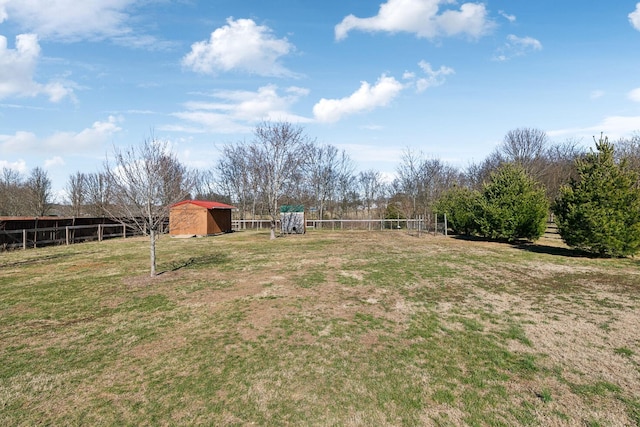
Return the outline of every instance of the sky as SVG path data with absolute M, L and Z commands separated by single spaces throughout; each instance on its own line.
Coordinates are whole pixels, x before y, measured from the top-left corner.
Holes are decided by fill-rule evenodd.
M 524 127 L 544 130 L 554 143 L 574 139 L 587 147 L 593 146 L 593 136 L 603 132 L 614 141 L 640 132 L 640 2 L 620 0 L 489 0 L 483 1 L 425 0 L 85 0 L 0 0 L 0 168 L 7 167 L 27 175 L 35 166 L 46 169 L 58 199 L 62 199 L 69 176 L 76 172 L 98 172 L 115 149 L 137 145 L 150 138 L 167 141 L 180 160 L 191 168 L 213 168 L 225 144 L 252 140 L 255 127 L 266 120 L 286 121 L 303 127 L 308 138 L 346 150 L 359 170 L 373 169 L 391 177 L 408 148 L 460 168 L 481 161 L 501 143 L 507 131 Z

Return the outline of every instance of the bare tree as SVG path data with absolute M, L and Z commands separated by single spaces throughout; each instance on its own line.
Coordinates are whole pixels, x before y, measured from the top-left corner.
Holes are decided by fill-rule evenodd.
M 194 172 L 195 176 L 195 182 L 193 192 L 193 198 L 197 200 L 213 200 L 222 202 L 228 204 L 233 204 L 231 197 L 223 191 L 224 187 L 217 182 L 216 177 L 213 170 L 200 170 Z
M 170 205 L 188 198 L 194 184 L 193 176 L 178 160 L 174 153 L 169 151 L 167 143 L 152 139 L 148 139 L 140 147 L 130 147 L 123 151 L 114 148 L 114 159 L 112 164 L 107 159 L 105 172 L 112 187 L 114 204 L 107 208 L 111 216 L 134 227 L 139 231 L 150 237 L 150 276 L 156 276 L 156 239 L 168 217 Z
M 32 170 L 26 183 L 27 193 L 27 206 L 29 214 L 37 216 L 45 216 L 50 212 L 52 200 L 51 182 L 46 171 L 39 167 L 37 167 Z
M 345 210 L 345 203 L 349 198 L 353 199 L 353 194 L 348 195 L 354 191 L 354 167 L 353 162 L 344 150 L 340 151 L 333 145 L 312 146 L 309 151 L 305 178 L 312 202 L 318 210 L 319 218 L 324 218 L 326 211 L 332 209 L 339 208 L 342 216 Z
M 264 122 L 255 128 L 255 138 L 249 149 L 252 169 L 259 173 L 261 178 L 258 182 L 258 188 L 265 198 L 267 210 L 271 220 L 271 239 L 275 239 L 275 232 L 276 224 L 279 213 L 278 207 L 279 200 L 290 181 L 294 178 L 296 171 L 303 167 L 308 152 L 311 148 L 312 143 L 304 133 L 302 128 L 294 126 L 287 122 Z
M 9 168 L 4 167 L 2 170 L 2 174 L 0 177 L 0 216 L 14 216 L 23 214 L 27 211 L 24 206 L 26 197 L 26 188 L 22 177 L 19 172 Z
M 87 181 L 86 174 L 79 172 L 77 172 L 70 176 L 68 181 L 66 190 L 70 208 L 71 216 L 78 217 L 82 215 L 87 191 L 86 185 Z
M 358 181 L 360 188 L 363 203 L 367 213 L 367 217 L 371 219 L 371 209 L 379 200 L 385 191 L 380 172 L 371 169 L 369 170 L 360 172 L 358 176 Z
M 615 145 L 615 154 L 618 162 L 624 159 L 627 167 L 635 171 L 640 177 L 640 133 L 636 133 L 629 138 L 621 138 Z
M 247 212 L 251 212 L 252 219 L 256 214 L 256 207 L 258 202 L 257 193 L 257 183 L 260 178 L 256 169 L 254 161 L 250 158 L 251 151 L 245 143 L 238 143 L 224 146 L 222 150 L 221 156 L 216 166 L 216 170 L 219 180 L 219 184 L 223 193 L 228 196 L 230 200 L 238 206 L 240 213 L 240 219 L 246 219 Z
M 418 200 L 420 193 L 421 166 L 424 160 L 422 153 L 406 148 L 402 154 L 401 161 L 396 170 L 397 174 L 395 185 L 398 193 L 401 193 L 410 200 L 410 208 L 409 212 L 404 212 L 410 216 L 415 217 L 418 209 Z
M 402 161 L 397 170 L 398 177 L 395 186 L 411 203 L 402 203 L 407 214 L 414 217 L 431 213 L 432 206 L 442 193 L 458 182 L 459 172 L 454 168 L 437 159 L 426 159 L 421 152 L 417 153 L 408 149 L 403 153 Z
M 112 194 L 112 188 L 109 178 L 109 174 L 104 172 L 98 172 L 85 175 L 86 194 L 85 198 L 86 202 L 86 209 L 88 214 L 92 216 L 108 216 L 108 208 L 111 202 Z
M 335 203 L 338 208 L 338 217 L 343 218 L 348 217 L 351 209 L 356 212 L 361 203 L 359 195 L 357 178 L 355 174 L 355 166 L 350 158 L 345 151 L 342 151 L 339 158 L 337 178 L 336 199 Z
M 458 183 L 459 173 L 457 169 L 443 162 L 439 159 L 426 159 L 423 163 L 421 169 L 421 203 L 423 210 L 423 214 L 431 213 L 432 207 L 436 200 L 438 200 L 443 193 Z
M 504 162 L 503 157 L 498 152 L 494 151 L 485 158 L 482 162 L 476 163 L 476 162 L 469 164 L 463 174 L 463 180 L 465 185 L 471 189 L 482 190 L 484 183 L 489 181 L 492 172 L 497 171 Z
M 533 128 L 520 128 L 508 131 L 502 145 L 498 148 L 498 152 L 502 157 L 503 162 L 508 163 L 515 163 L 523 167 L 528 174 L 535 179 L 539 179 L 543 174 L 545 169 L 548 164 L 545 160 L 545 156 L 549 143 L 548 137 L 544 131 Z
M 335 146 L 329 145 L 311 147 L 309 155 L 309 161 L 307 171 L 307 184 L 309 188 L 310 197 L 317 210 L 319 219 L 323 219 L 327 205 L 335 189 L 337 178 L 337 170 L 338 150 Z
M 559 194 L 561 186 L 570 182 L 571 178 L 577 177 L 576 160 L 586 153 L 580 146 L 577 140 L 568 140 L 563 143 L 553 144 L 548 148 L 545 154 L 545 159 L 547 166 L 544 173 L 539 180 L 544 185 L 549 202 L 553 202 Z

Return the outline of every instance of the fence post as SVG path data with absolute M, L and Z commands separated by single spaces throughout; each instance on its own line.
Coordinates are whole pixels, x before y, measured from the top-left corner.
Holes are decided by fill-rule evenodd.
M 438 214 L 437 213 L 433 214 L 435 215 L 435 223 L 434 232 L 434 236 L 437 236 L 438 217 Z
M 448 235 L 448 231 L 447 216 L 445 212 L 444 217 L 444 233 L 446 237 Z
M 25 229 L 23 229 L 23 250 L 26 250 L 27 248 L 27 230 Z
M 98 241 L 101 242 L 102 240 L 102 224 L 98 224 Z
M 126 226 L 127 225 L 123 224 L 123 238 L 127 239 L 126 238 Z
M 68 238 L 70 237 L 69 235 L 70 229 L 69 231 L 69 226 L 67 226 L 65 227 L 66 243 L 67 247 L 70 243 L 69 242 L 70 239 Z

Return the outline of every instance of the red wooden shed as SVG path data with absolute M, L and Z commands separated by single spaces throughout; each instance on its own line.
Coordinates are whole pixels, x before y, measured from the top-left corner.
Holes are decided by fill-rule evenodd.
M 186 200 L 175 204 L 170 207 L 170 222 L 169 227 L 171 236 L 186 235 L 194 235 L 198 236 L 211 235 L 232 232 L 232 227 L 231 212 L 235 207 L 223 203 L 212 201 L 190 200 Z

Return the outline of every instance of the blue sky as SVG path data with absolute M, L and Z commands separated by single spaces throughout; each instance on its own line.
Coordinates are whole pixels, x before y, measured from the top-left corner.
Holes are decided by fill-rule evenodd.
M 61 192 L 72 172 L 97 172 L 113 148 L 134 145 L 153 135 L 168 142 L 184 163 L 197 168 L 213 167 L 223 144 L 252 139 L 252 130 L 263 120 L 284 120 L 302 125 L 310 137 L 346 150 L 359 168 L 393 173 L 407 147 L 460 167 L 482 159 L 496 147 L 511 128 L 533 127 L 545 130 L 554 142 L 574 138 L 592 146 L 592 136 L 604 132 L 614 140 L 640 131 L 640 4 L 636 1 L 510 0 L 469 2 L 449 0 L 327 0 L 322 2 L 294 0 L 83 0 L 0 0 L 0 165 L 27 173 L 37 165 L 47 170 L 56 191 Z

